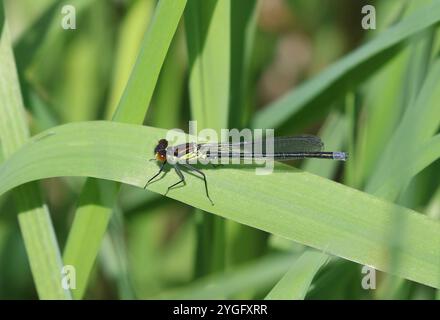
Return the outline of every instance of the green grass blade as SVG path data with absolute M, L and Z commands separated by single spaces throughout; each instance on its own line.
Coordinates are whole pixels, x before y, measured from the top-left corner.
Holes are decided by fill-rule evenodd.
M 76 279 L 77 283 L 76 288 L 72 293 L 75 299 L 81 299 L 85 292 L 91 271 L 98 253 L 111 216 L 114 200 L 117 195 L 117 184 L 106 181 L 100 181 L 96 179 L 88 179 L 83 189 L 71 228 L 68 237 L 63 256 L 65 263 L 76 267 L 77 273 Z
M 34 23 L 27 28 L 14 44 L 14 50 L 17 62 L 17 66 L 21 75 L 35 60 L 47 58 L 47 54 L 51 49 L 51 47 L 56 40 L 62 35 L 65 30 L 60 27 L 60 14 L 62 7 L 66 5 L 65 1 L 58 0 L 54 0 Z M 77 15 L 81 14 L 86 7 L 97 1 L 83 0 L 76 0 L 74 4 Z
M 430 201 L 427 207 L 426 211 L 427 215 L 433 218 L 434 219 L 440 219 L 440 187 L 439 187 Z M 436 290 L 436 295 L 435 297 L 438 301 L 440 298 L 440 290 Z
M 231 43 L 230 52 L 230 90 L 229 119 L 228 128 L 243 128 L 249 123 L 249 119 L 253 110 L 251 92 L 252 65 L 254 53 L 256 32 L 261 0 L 244 0 L 242 1 L 231 1 L 231 32 L 230 39 Z M 247 261 L 251 261 L 264 254 L 267 249 L 267 243 L 268 235 L 258 230 L 229 221 L 226 225 L 226 244 L 227 250 L 226 257 L 228 268 L 233 265 L 237 265 Z
M 329 256 L 324 253 L 311 250 L 307 250 L 295 261 L 289 270 L 284 276 L 268 294 L 265 299 L 272 300 L 290 300 L 288 299 L 300 300 L 304 299 L 309 289 L 311 283 L 314 277 L 319 270 L 328 260 Z
M 63 123 L 67 122 L 84 121 L 96 119 L 100 112 L 101 103 L 106 97 L 107 87 L 102 85 L 103 81 L 109 78 L 111 69 L 113 65 L 112 54 L 103 55 L 103 52 L 113 53 L 114 42 L 111 35 L 114 31 L 113 20 L 111 16 L 112 8 L 106 3 L 102 1 L 92 1 L 93 3 L 86 11 L 80 21 L 84 26 L 82 30 L 78 30 L 76 36 L 71 39 L 68 43 L 64 45 L 63 58 L 60 67 L 63 71 L 60 76 L 59 80 L 63 84 L 56 89 L 49 89 L 54 96 L 54 105 L 57 109 Z
M 428 73 L 428 69 L 432 62 L 431 58 L 432 50 L 436 28 L 434 27 L 429 27 L 420 34 L 420 39 L 416 39 L 419 41 L 413 41 L 414 43 L 406 72 L 405 79 L 404 96 L 406 107 L 416 99 Z
M 189 85 L 191 105 L 191 119 L 197 121 L 198 130 L 207 128 L 214 129 L 219 133 L 221 128 L 227 128 L 230 91 L 230 39 L 231 35 L 230 24 L 231 0 L 189 0 L 185 15 L 185 27 L 187 43 L 189 66 Z M 225 223 L 223 219 L 196 212 L 201 217 L 198 222 L 197 251 L 195 265 L 195 275 L 199 276 L 224 269 L 226 249 L 225 240 Z
M 427 209 L 426 211 L 428 216 L 432 217 L 434 219 L 440 219 L 440 186 L 434 194 L 427 207 Z
M 361 129 L 358 144 L 361 148 L 357 154 L 362 161 L 361 165 L 357 171 L 357 181 L 363 181 L 372 174 L 372 170 L 380 157 L 400 120 L 404 111 L 416 98 L 421 86 L 424 82 L 430 62 L 429 56 L 431 52 L 433 30 L 429 29 L 421 34 L 421 38 L 412 40 L 414 45 L 400 53 L 384 68 L 373 78 L 368 93 L 366 104 L 367 108 L 366 115 L 365 124 Z
M 355 173 L 354 179 L 357 185 L 363 184 L 379 158 L 385 147 L 386 143 L 392 135 L 398 122 L 401 117 L 407 102 L 404 98 L 405 93 L 401 90 L 406 80 L 405 74 L 410 58 L 411 51 L 414 50 L 410 45 L 397 54 L 366 83 L 365 104 L 362 112 L 364 118 L 363 123 L 359 128 L 356 140 L 356 156 L 359 165 Z M 402 16 L 408 16 L 416 10 L 421 8 L 428 3 L 421 2 L 412 2 L 420 7 L 411 6 L 408 10 L 408 1 L 401 2 L 381 2 L 378 8 L 383 14 L 378 16 L 378 28 L 375 32 L 369 34 L 379 34 L 385 30 L 391 25 L 396 23 L 402 19 Z M 411 41 L 416 44 L 418 39 L 412 39 Z
M 192 118 L 198 121 L 198 129 L 211 128 L 215 130 L 225 128 L 228 121 L 230 62 L 230 0 L 189 0 L 185 15 L 185 28 L 186 32 L 189 63 L 189 80 Z
M 407 161 L 406 165 L 398 164 L 390 169 L 389 177 L 375 190 L 375 194 L 391 200 L 396 198 L 401 191 L 406 187 L 413 177 L 440 158 L 440 135 L 437 135 L 432 138 L 415 151 L 412 159 Z
M 142 47 L 131 75 L 113 119 L 115 121 L 131 123 L 143 123 L 144 118 L 149 106 L 159 74 L 166 56 L 167 52 L 177 28 L 184 9 L 186 5 L 186 0 L 175 1 L 169 0 L 161 0 L 158 3 L 152 20 L 143 40 Z
M 255 175 L 253 167 L 212 169 L 206 171 L 212 197 L 216 204 L 212 206 L 203 192 L 203 182 L 191 175 L 187 175 L 187 186 L 169 192 L 170 197 L 212 213 L 277 235 L 359 263 L 373 266 L 379 270 L 390 271 L 388 258 L 391 253 L 399 258 L 400 263 L 391 271 L 398 276 L 438 288 L 440 284 L 438 264 L 440 253 L 437 249 L 440 242 L 440 224 L 412 210 L 393 204 L 370 195 L 314 175 L 281 165 L 277 165 L 273 174 L 264 176 Z M 89 122 L 64 125 L 36 137 L 7 160 L 0 168 L 0 194 L 28 181 L 57 176 L 86 176 L 112 180 L 143 187 L 146 178 L 157 172 L 157 165 L 145 161 L 145 155 L 167 131 L 161 129 L 109 122 Z M 396 215 L 406 224 L 401 232 L 398 246 L 388 243 L 392 232 L 390 225 Z M 161 181 L 151 185 L 150 190 L 163 193 L 175 178 L 172 174 L 165 176 Z M 139 136 L 147 138 L 139 145 Z
M 71 292 L 62 288 L 62 271 L 63 263 L 49 212 L 39 196 L 38 188 L 36 184 L 20 186 L 15 192 L 15 198 L 20 212 L 18 216 L 19 223 L 31 268 L 37 292 L 40 299 L 71 299 Z
M 193 274 L 193 256 L 195 252 L 195 231 L 194 218 L 187 215 L 189 208 L 183 212 L 175 211 L 180 207 L 178 203 L 161 199 L 159 207 L 149 205 L 137 211 L 135 215 L 131 215 L 131 219 L 125 221 L 126 231 L 128 263 L 130 279 L 138 299 L 144 299 L 160 293 L 172 283 L 176 285 L 189 282 Z M 163 235 L 169 228 L 170 222 L 175 221 L 177 217 L 182 223 L 164 247 Z
M 356 125 L 357 105 L 356 96 L 355 92 L 348 92 L 345 98 L 345 113 L 347 121 L 347 134 L 348 138 L 346 150 L 350 156 L 350 161 L 346 164 L 344 172 L 344 183 L 354 188 L 359 188 L 359 183 L 356 179 L 356 172 L 358 171 L 357 167 L 359 163 L 356 156 L 354 152 L 355 148 L 355 141 L 354 137 L 356 132 Z
M 277 289 L 273 288 L 274 294 L 273 299 L 292 299 L 292 297 L 296 299 L 304 299 L 306 293 L 314 276 L 319 270 L 322 265 L 322 260 L 326 260 L 330 257 L 323 253 L 316 253 L 313 251 L 307 251 L 305 259 L 307 262 L 296 261 L 291 268 L 293 273 L 298 271 L 298 263 L 301 263 L 300 266 L 309 269 L 307 276 L 300 279 L 301 281 L 295 282 L 296 277 L 289 272 L 279 283 L 281 288 Z M 325 143 L 326 150 L 341 150 L 346 140 L 347 124 L 346 117 L 338 112 L 333 112 L 328 118 L 321 129 L 319 135 Z M 307 159 L 304 164 L 303 169 L 308 172 L 330 179 L 335 173 L 338 167 L 338 163 L 333 161 L 327 162 L 323 162 L 316 159 Z M 295 292 L 290 297 L 281 295 L 282 292 L 290 293 Z M 322 258 L 317 259 L 318 255 Z M 280 295 L 277 294 L 280 289 Z M 305 261 L 303 257 L 301 261 Z
M 110 91 L 110 95 L 106 111 L 106 119 L 111 119 L 123 94 L 125 88 L 129 79 L 131 71 L 136 61 L 136 58 L 142 43 L 142 39 L 150 21 L 154 11 L 154 0 L 140 0 L 133 3 L 128 10 L 119 28 L 114 65 L 114 69 Z
M 280 299 L 304 299 L 306 293 L 314 276 L 319 270 L 322 265 L 322 260 L 326 260 L 330 257 L 323 253 L 316 253 L 313 251 L 307 251 L 304 258 L 299 258 L 305 262 L 296 261 L 291 268 L 293 273 L 298 272 L 298 267 L 310 269 L 306 277 L 301 278 L 297 283 L 293 281 L 297 278 L 289 272 L 279 283 L 280 288 L 273 288 L 273 296 L 265 298 Z M 346 117 L 338 112 L 333 112 L 328 118 L 321 129 L 319 135 L 325 143 L 326 150 L 341 150 L 346 140 L 347 124 Z M 333 161 L 327 162 L 323 162 L 316 159 L 307 159 L 304 164 L 303 169 L 308 172 L 330 179 L 335 173 L 338 167 L 338 163 Z M 290 297 L 281 294 L 285 292 L 286 294 L 293 293 Z
M 401 121 L 405 110 L 414 103 L 427 75 L 427 71 L 432 61 L 431 57 L 434 31 L 435 27 L 431 27 L 418 34 L 417 38 L 411 39 L 410 45 L 372 79 L 372 85 L 369 89 L 366 107 L 366 115 L 358 143 L 357 158 L 361 164 L 356 171 L 358 182 L 366 183 L 366 177 L 370 177 L 376 173 L 374 166 L 383 160 L 383 153 Z M 405 199 L 404 203 L 410 207 L 415 207 L 411 200 L 417 198 L 416 193 L 406 187 L 418 172 L 437 158 L 429 160 L 430 156 L 425 150 L 420 150 L 417 154 L 410 158 L 405 166 L 395 166 L 395 162 L 387 164 L 394 177 L 386 180 L 388 185 L 376 190 L 376 195 L 382 194 L 389 200 L 394 200 L 400 192 L 400 197 Z M 383 299 L 401 299 L 409 296 L 410 283 L 394 276 L 385 275 L 375 293 L 376 298 Z M 412 2 L 404 15 L 408 16 L 417 10 L 433 2 L 429 0 Z M 394 235 L 398 237 L 402 221 L 396 216 Z M 423 187 L 417 188 L 418 193 L 424 192 Z M 419 171 L 417 167 L 416 161 L 419 161 Z M 397 153 L 395 158 L 399 159 Z M 423 164 L 423 160 L 428 162 Z
M 158 81 L 157 88 L 153 99 L 152 118 L 149 123 L 158 127 L 171 129 L 179 126 L 179 121 L 182 115 L 181 107 L 185 89 L 186 72 L 187 64 L 184 53 L 185 49 L 183 29 L 181 27 L 177 32 L 170 48 Z M 173 90 L 168 89 L 173 88 Z
M 36 287 L 40 299 L 70 299 L 70 290 L 64 290 L 61 285 L 62 276 L 61 271 L 63 264 L 47 207 L 40 197 L 37 185 L 33 183 L 16 189 L 14 194 L 19 212 L 19 222 Z M 0 137 L 3 157 L 8 158 L 25 143 L 29 136 L 19 83 L 6 20 L 4 16 L 3 3 L 0 1 L 0 59 L 2 66 L 0 70 Z
M 365 123 L 360 127 L 358 135 L 356 150 L 356 155 L 359 161 L 359 166 L 354 179 L 358 182 L 364 182 L 366 178 L 370 175 L 374 167 L 385 147 L 387 142 L 392 135 L 404 110 L 401 90 L 406 68 L 409 58 L 409 48 L 398 54 L 383 68 L 375 74 L 367 85 L 367 91 L 365 101 Z
M 118 199 L 119 205 L 124 213 L 129 213 L 127 212 L 135 211 L 143 206 L 147 206 L 160 198 L 160 195 L 153 193 L 145 193 L 144 189 L 135 188 L 128 186 L 122 186 Z
M 116 207 L 112 216 L 108 232 L 104 238 L 102 248 L 100 252 L 100 262 L 103 270 L 107 278 L 111 279 L 113 283 L 117 284 L 119 298 L 124 300 L 131 299 L 135 299 L 135 294 L 131 284 L 127 263 L 126 240 L 125 229 L 122 212 Z
M 230 74 L 230 104 L 229 127 L 234 128 L 241 128 L 249 121 L 250 111 L 249 95 L 250 87 L 250 76 L 251 62 L 254 45 L 254 40 L 256 31 L 260 0 L 244 0 L 242 1 L 231 1 L 231 57 Z
M 154 297 L 156 299 L 231 299 L 241 293 L 251 290 L 265 289 L 274 283 L 287 270 L 294 260 L 295 256 L 291 254 L 275 254 L 263 257 L 222 273 L 215 274 L 200 279 L 187 286 L 166 291 Z
M 411 164 L 412 159 L 417 159 L 420 146 L 427 142 L 437 130 L 440 123 L 440 108 L 438 108 L 438 102 L 440 98 L 440 59 L 438 59 L 430 68 L 429 73 L 417 98 L 413 104 L 408 107 L 398 127 L 389 142 L 366 188 L 367 192 L 376 192 L 381 188 L 381 196 L 388 197 L 393 200 L 397 196 L 396 192 L 401 190 L 399 184 L 402 182 L 400 178 L 394 182 L 395 189 L 389 186 L 384 190 L 383 184 L 390 183 L 390 175 L 400 174 L 406 171 L 406 167 Z
M 252 123 L 253 128 L 272 128 L 277 127 L 287 121 L 304 108 L 323 108 L 328 105 L 338 96 L 342 96 L 346 90 L 367 77 L 380 67 L 391 57 L 392 49 L 401 44 L 410 37 L 440 21 L 440 2 L 435 2 L 431 5 L 423 8 L 382 33 L 378 37 L 359 48 L 331 66 L 325 71 L 281 98 L 257 113 Z
M 162 65 L 186 4 L 186 1 L 160 0 L 156 8 L 154 16 L 144 37 L 139 54 L 129 80 L 115 114 L 112 120 L 122 122 L 143 123 Z M 80 197 L 80 206 L 77 210 L 64 252 L 64 260 L 75 266 L 80 265 L 82 275 L 78 279 L 77 289 L 73 293 L 75 299 L 80 299 L 84 294 L 89 276 L 110 218 L 112 209 L 120 187 L 108 181 L 102 184 L 94 179 L 88 179 Z M 110 190 L 106 195 L 105 190 Z M 89 196 L 94 193 L 94 197 Z
M 328 150 L 342 150 L 345 143 L 347 130 L 347 120 L 343 115 L 337 112 L 333 112 L 327 119 L 320 131 L 318 135 L 325 143 L 325 148 Z M 313 173 L 322 177 L 331 178 L 335 175 L 339 163 L 330 161 L 328 162 L 323 162 L 316 159 L 309 159 L 305 161 L 303 168 L 305 171 Z

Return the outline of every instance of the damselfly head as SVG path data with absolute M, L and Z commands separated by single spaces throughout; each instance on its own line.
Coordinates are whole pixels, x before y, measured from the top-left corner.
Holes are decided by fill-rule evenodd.
M 168 146 L 168 141 L 165 139 L 161 139 L 158 143 L 154 150 L 155 156 L 158 161 L 163 162 L 166 160 L 166 149 Z

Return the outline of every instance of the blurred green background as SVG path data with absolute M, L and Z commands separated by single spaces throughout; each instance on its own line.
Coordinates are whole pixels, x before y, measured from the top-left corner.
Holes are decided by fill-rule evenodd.
M 200 210 L 148 191 L 123 185 L 119 194 L 87 287 L 85 299 L 206 298 L 264 298 L 304 250 L 304 246 L 216 217 L 208 221 Z M 151 22 L 156 5 L 156 0 L 106 0 L 70 1 L 76 8 L 76 30 L 63 30 L 59 25 L 62 17 L 59 0 L 4 0 L 5 12 L 8 22 L 25 106 L 32 135 L 54 126 L 71 122 L 112 118 L 136 60 L 144 34 Z M 378 35 L 384 30 L 431 1 L 275 0 L 247 1 L 232 5 L 232 15 L 237 14 L 230 27 L 230 53 L 229 104 L 228 126 L 241 128 L 262 122 L 254 116 L 303 83 L 317 76 L 330 65 Z M 438 53 L 439 39 L 433 26 L 421 36 L 428 44 L 407 45 L 404 49 L 390 48 L 383 59 L 365 62 L 366 67 L 347 77 L 350 91 L 335 87 L 330 92 L 331 99 L 318 101 L 322 105 L 303 108 L 285 121 L 276 121 L 276 135 L 308 133 L 321 135 L 328 149 L 347 150 L 353 157 L 346 166 L 312 161 L 296 162 L 295 166 L 362 190 L 366 189 L 386 143 L 397 126 L 408 103 L 417 93 L 429 67 L 429 61 Z M 181 21 L 164 62 L 144 124 L 157 127 L 187 129 L 188 121 L 196 118 L 197 110 L 191 108 L 190 74 L 191 59 L 189 15 L 185 14 L 186 21 Z M 363 290 L 360 285 L 363 275 L 359 264 L 331 257 L 320 264 L 306 295 L 310 299 L 436 298 L 435 290 L 417 283 L 391 278 L 381 273 L 377 274 L 378 290 Z M 17 219 L 17 209 L 9 192 L 0 199 L 0 299 L 31 299 L 38 298 Z M 39 182 L 49 208 L 60 249 L 64 248 L 85 178 L 53 178 Z M 439 177 L 440 162 L 436 161 L 416 176 L 394 202 L 436 217 L 440 216 Z M 375 5 L 377 12 L 377 31 L 361 29 L 362 8 L 366 3 Z M 221 228 L 224 252 L 219 255 L 215 248 L 216 226 Z

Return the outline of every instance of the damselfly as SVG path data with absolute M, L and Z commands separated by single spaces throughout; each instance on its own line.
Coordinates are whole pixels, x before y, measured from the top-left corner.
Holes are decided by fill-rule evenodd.
M 224 163 L 224 158 L 233 159 L 240 159 L 240 161 L 261 159 L 265 160 L 269 159 L 277 161 L 286 161 L 298 159 L 315 158 L 345 161 L 349 155 L 345 152 L 330 152 L 322 151 L 324 146 L 320 138 L 312 135 L 303 135 L 299 136 L 276 137 L 269 141 L 271 144 L 265 139 L 235 143 L 187 143 L 174 146 L 168 146 L 168 142 L 165 138 L 160 140 L 154 150 L 155 156 L 155 160 L 162 162 L 159 171 L 146 182 L 144 189 L 163 171 L 166 164 L 170 164 L 175 170 L 180 180 L 168 187 L 166 194 L 173 188 L 186 181 L 181 169 L 183 168 L 187 170 L 192 171 L 200 175 L 204 182 L 206 195 L 212 204 L 214 204 L 209 195 L 207 180 L 205 173 L 191 165 L 194 161 L 203 160 L 204 163 Z

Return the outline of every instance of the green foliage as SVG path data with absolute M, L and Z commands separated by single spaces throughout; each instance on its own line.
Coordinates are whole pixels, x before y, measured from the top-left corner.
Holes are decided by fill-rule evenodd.
M 38 293 L 41 299 L 70 299 L 70 290 L 64 290 L 61 285 L 62 277 L 61 270 L 63 265 L 47 207 L 39 195 L 38 185 L 34 183 L 18 187 L 14 192 L 14 196 L 18 209 L 20 226 Z M 2 152 L 2 157 L 8 158 L 25 143 L 29 136 L 21 94 L 11 44 L 9 29 L 3 11 L 3 5 L 0 1 L 0 60 L 2 64 L 0 71 L 0 136 Z
M 396 298 L 439 297 L 432 288 L 440 288 L 439 162 L 440 154 L 440 82 L 439 37 L 440 1 L 389 1 L 377 4 L 378 30 L 366 31 L 344 18 L 346 14 L 358 17 L 362 6 L 358 2 L 341 1 L 332 6 L 316 1 L 281 1 L 279 9 L 267 6 L 270 0 L 191 0 L 75 1 L 78 30 L 64 30 L 59 26 L 63 1 L 1 0 L 0 5 L 0 237 L 0 297 L 49 299 L 116 298 L 201 299 L 222 298 L 243 299 Z M 215 206 L 206 197 L 202 180 L 186 172 L 186 185 L 163 194 L 177 178 L 169 166 L 160 180 L 143 189 L 146 181 L 159 170 L 157 163 L 148 161 L 158 140 L 171 128 L 187 129 L 188 120 L 198 120 L 198 128 L 275 128 L 276 134 L 315 133 L 325 142 L 326 150 L 350 151 L 348 162 L 311 160 L 298 163 L 302 170 L 276 163 L 272 175 L 255 175 L 256 166 L 203 167 Z M 386 273 L 378 278 L 378 290 L 372 293 L 361 289 L 361 263 Z M 76 289 L 69 291 L 61 287 L 63 264 L 76 266 Z
M 141 45 L 141 50 L 117 108 L 113 117 L 113 121 L 133 123 L 142 123 L 150 103 L 158 77 L 168 49 L 178 25 L 181 16 L 185 7 L 186 1 L 163 0 L 158 3 L 151 27 L 147 29 Z M 119 188 L 119 186 L 112 183 L 100 183 L 96 180 L 88 179 L 81 194 L 79 204 L 68 240 L 64 254 L 64 258 L 67 263 L 76 267 L 80 275 L 78 279 L 78 286 L 74 293 L 74 298 L 81 299 L 87 286 L 87 281 L 97 254 L 104 234 L 107 227 Z
M 216 204 L 212 206 L 203 191 L 203 184 L 197 177 L 189 176 L 187 187 L 174 190 L 167 195 L 192 206 L 221 216 L 325 251 L 361 263 L 372 265 L 381 270 L 389 271 L 388 255 L 393 248 L 389 248 L 390 223 L 397 214 L 406 227 L 400 238 L 398 249 L 393 253 L 398 255 L 400 262 L 393 273 L 437 288 L 438 284 L 436 263 L 439 253 L 434 249 L 438 243 L 440 224 L 411 210 L 381 200 L 370 195 L 314 175 L 277 164 L 272 175 L 262 176 L 255 175 L 254 168 L 223 168 L 209 171 L 208 178 L 210 182 L 212 197 Z M 143 187 L 147 178 L 156 172 L 158 166 L 145 160 L 145 154 L 154 148 L 157 140 L 165 134 L 164 130 L 140 126 L 105 122 L 71 123 L 53 128 L 37 137 L 9 158 L 0 169 L 0 178 L 3 182 L 0 193 L 4 193 L 14 187 L 29 181 L 58 176 L 85 176 L 116 181 L 136 186 Z M 151 185 L 150 190 L 163 193 L 176 177 L 167 174 L 161 181 Z M 136 143 L 138 136 L 149 137 L 142 145 Z
M 270 292 L 265 299 L 274 300 L 304 299 L 308 291 L 314 276 L 329 258 L 327 255 L 321 252 L 316 252 L 311 250 L 303 253 L 293 264 L 289 270 Z
M 440 3 L 434 1 L 433 5 L 427 6 L 383 32 L 373 40 L 362 46 L 333 65 L 320 75 L 314 78 L 295 90 L 256 114 L 252 124 L 254 128 L 265 128 L 278 127 L 300 112 L 303 108 L 322 109 L 331 105 L 329 103 L 349 89 L 365 79 L 395 55 L 398 48 L 408 38 L 437 23 L 440 19 Z

